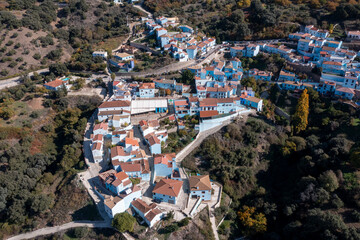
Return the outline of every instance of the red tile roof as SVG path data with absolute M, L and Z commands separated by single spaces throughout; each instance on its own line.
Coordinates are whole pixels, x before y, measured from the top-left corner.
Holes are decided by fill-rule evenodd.
M 200 118 L 205 118 L 209 117 L 216 116 L 218 115 L 218 111 L 216 110 L 210 110 L 208 111 L 200 111 Z
M 131 103 L 130 101 L 106 101 L 108 102 L 103 102 L 99 107 L 99 108 L 103 108 L 120 107 L 130 107 Z
M 154 193 L 161 194 L 169 196 L 177 197 L 179 194 L 183 184 L 183 182 L 181 181 L 170 179 L 161 179 L 155 186 L 152 192 Z

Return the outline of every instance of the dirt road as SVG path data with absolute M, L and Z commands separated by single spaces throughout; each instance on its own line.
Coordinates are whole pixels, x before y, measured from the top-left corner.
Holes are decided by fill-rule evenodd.
M 74 221 L 76 222 L 71 222 L 58 226 L 42 228 L 35 231 L 22 234 L 9 238 L 7 239 L 10 240 L 15 240 L 28 239 L 35 238 L 39 236 L 47 235 L 73 228 L 79 227 L 100 228 L 111 228 L 111 226 L 108 222 L 100 221 Z

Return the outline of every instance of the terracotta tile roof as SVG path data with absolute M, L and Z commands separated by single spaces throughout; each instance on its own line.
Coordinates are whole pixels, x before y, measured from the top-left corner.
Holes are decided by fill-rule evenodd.
M 189 178 L 190 190 L 190 191 L 197 190 L 210 190 L 212 189 L 210 180 L 209 175 L 204 175 L 200 176 L 192 176 Z
M 179 101 L 174 101 L 174 105 L 177 106 L 189 105 L 188 104 L 186 100 L 177 100 Z
M 156 120 L 152 120 L 148 122 L 149 127 L 156 128 L 156 127 L 160 127 L 159 121 L 155 119 Z
M 173 158 L 176 158 L 176 154 L 174 153 L 169 153 L 167 154 L 158 154 L 154 156 L 154 165 L 159 164 L 171 165 L 172 163 Z
M 161 179 L 155 186 L 152 192 L 154 193 L 161 194 L 174 197 L 177 197 L 179 194 L 183 184 L 183 182 L 181 181 L 170 179 Z
M 148 213 L 151 210 L 157 207 L 158 206 L 154 203 L 153 203 L 150 205 L 149 205 L 144 201 L 140 199 L 136 199 L 131 202 L 131 205 L 137 209 L 144 214 Z
M 155 89 L 155 83 L 142 83 L 139 88 L 140 89 Z
M 162 213 L 159 209 L 155 208 L 155 209 L 150 210 L 150 212 L 145 215 L 145 218 L 150 222 L 158 215 Z
M 161 143 L 157 136 L 156 137 L 154 133 L 151 133 L 145 136 L 145 138 L 149 143 L 150 146 L 152 146 L 156 144 L 160 144 Z
M 93 136 L 92 140 L 95 141 L 102 141 L 103 139 L 103 135 L 102 134 L 98 134 L 94 136 Z
M 334 65 L 339 66 L 343 65 L 339 62 L 338 62 L 327 61 L 323 62 L 323 64 L 328 65 Z
M 57 79 L 56 80 L 46 83 L 43 85 L 55 88 L 60 86 L 64 84 L 65 82 L 61 80 Z
M 199 106 L 202 107 L 213 106 L 217 106 L 217 99 L 213 98 L 204 98 L 206 99 L 201 99 L 203 100 L 199 101 Z
M 131 103 L 132 102 L 128 101 L 124 100 L 126 101 L 111 101 L 103 102 L 99 107 L 99 108 L 103 108 L 120 107 L 130 107 Z
M 216 110 L 210 110 L 208 111 L 200 111 L 200 118 L 205 118 L 209 117 L 216 116 L 218 115 L 218 111 Z
M 343 92 L 351 94 L 355 94 L 355 91 L 352 89 L 345 87 L 341 87 L 337 89 L 336 90 L 336 91 Z
M 102 144 L 101 142 L 95 142 L 92 146 L 92 150 L 94 151 L 95 150 L 101 150 Z
M 193 45 L 191 45 L 186 48 L 192 50 L 198 49 L 197 48 L 197 46 Z
M 128 145 L 128 144 L 134 146 L 139 146 L 139 142 L 135 139 L 134 138 L 130 138 L 126 137 L 125 140 L 125 144 Z
M 107 130 L 108 128 L 108 124 L 103 122 L 100 123 L 95 125 L 93 129 L 93 131 L 101 129 L 103 130 Z
M 129 156 L 129 154 L 127 153 L 125 153 L 124 148 L 120 146 L 116 146 L 112 148 L 111 149 L 111 158 L 113 158 L 119 156 Z
M 258 103 L 263 99 L 261 99 L 254 97 L 248 96 L 250 97 L 245 98 L 248 100 L 252 102 Z

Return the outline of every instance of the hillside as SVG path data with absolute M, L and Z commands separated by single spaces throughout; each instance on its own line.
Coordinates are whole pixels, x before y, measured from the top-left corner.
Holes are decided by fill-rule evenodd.
M 2 78 L 11 76 L 32 69 L 44 68 L 54 63 L 66 62 L 71 60 L 68 68 L 78 70 L 89 70 L 91 65 L 92 70 L 103 70 L 104 66 L 100 66 L 100 62 L 94 61 L 89 53 L 104 46 L 111 47 L 104 50 L 110 50 L 118 46 L 129 30 L 126 24 L 126 15 L 130 19 L 139 17 L 143 13 L 129 5 L 115 5 L 110 2 L 98 1 L 71 0 L 67 3 L 60 3 L 49 0 L 36 2 L 36 1 L 21 1 L 8 1 L 6 5 L 0 11 L 0 74 Z M 80 55 L 78 49 L 87 49 L 82 51 Z M 77 54 L 73 56 L 75 49 Z M 108 41 L 113 43 L 109 46 Z
M 290 122 L 275 115 L 272 103 L 289 108 L 289 112 L 294 114 L 298 99 L 293 99 L 292 95 L 273 91 L 261 117 L 251 118 L 246 122 L 236 122 L 229 125 L 207 139 L 183 161 L 182 165 L 190 172 L 204 174 L 208 172 L 213 180 L 221 182 L 224 186 L 224 190 L 233 200 L 231 205 L 224 205 L 215 211 L 219 220 L 226 215 L 224 223 L 219 227 L 219 233 L 226 239 L 245 235 L 252 239 L 360 239 L 359 220 L 359 162 L 358 151 L 360 142 L 359 133 L 358 114 L 349 106 L 340 103 L 334 104 L 327 99 L 319 97 L 318 93 L 313 90 L 309 90 L 310 105 L 309 110 L 309 124 L 305 131 L 298 133 L 293 130 L 295 121 Z
M 308 1 L 292 1 L 286 0 L 264 1 L 256 0 L 252 1 L 248 0 L 232 1 L 223 0 L 219 1 L 207 0 L 184 0 L 180 1 L 166 0 L 149 0 L 144 2 L 145 6 L 157 16 L 161 15 L 168 16 L 178 16 L 183 23 L 187 23 L 212 36 L 216 37 L 218 41 L 235 40 L 265 39 L 272 38 L 284 38 L 290 33 L 298 29 L 300 25 L 304 25 L 313 24 L 325 29 L 332 29 L 335 24 L 338 24 L 334 30 L 334 36 L 338 37 L 343 36 L 344 30 L 351 29 L 358 29 L 360 25 L 358 17 L 360 13 L 360 6 L 358 1 L 320 1 L 316 0 Z
M 82 96 L 67 96 L 63 93 L 54 94 L 49 96 L 44 88 L 35 85 L 44 80 L 26 79 L 24 84 L 0 92 L 0 162 L 1 166 L 0 183 L 0 238 L 22 232 L 53 225 L 58 225 L 74 220 L 96 220 L 101 219 L 91 199 L 75 174 L 84 168 L 81 147 L 83 135 L 87 120 L 94 110 L 101 102 L 101 98 Z

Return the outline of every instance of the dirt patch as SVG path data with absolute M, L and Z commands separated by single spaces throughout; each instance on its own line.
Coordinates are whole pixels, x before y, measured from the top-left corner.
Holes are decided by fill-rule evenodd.
M 9 76 L 23 72 L 30 69 L 37 69 L 42 66 L 41 61 L 50 51 L 55 50 L 60 43 L 56 38 L 53 38 L 54 44 L 46 46 L 47 47 L 37 46 L 31 42 L 39 37 L 45 37 L 48 33 L 40 30 L 36 32 L 29 29 L 23 27 L 23 28 L 11 30 L 12 31 L 5 30 L 1 30 L 0 34 L 4 40 L 0 42 L 0 47 L 5 49 L 0 58 L 2 60 L 0 63 L 0 69 L 8 72 L 7 76 Z M 63 61 L 70 58 L 70 54 L 73 50 L 66 44 L 61 43 L 61 47 L 63 50 L 63 55 L 59 62 Z M 34 59 L 34 54 L 41 54 L 41 59 Z M 53 61 L 47 60 L 45 64 L 49 64 Z M 18 14 L 20 15 L 23 13 L 19 12 Z M 40 44 L 40 41 L 37 42 Z
M 30 108 L 34 110 L 39 110 L 44 109 L 44 106 L 42 105 L 44 100 L 44 98 L 36 98 L 29 100 L 27 103 Z

